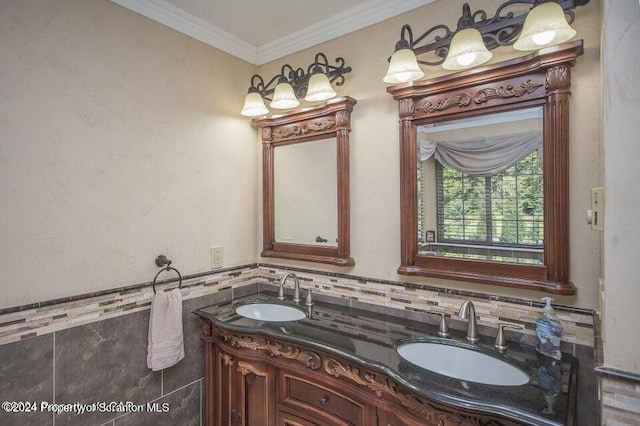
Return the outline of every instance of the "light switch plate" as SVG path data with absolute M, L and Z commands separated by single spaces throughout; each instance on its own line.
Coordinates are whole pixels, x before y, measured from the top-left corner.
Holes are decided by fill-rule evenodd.
M 599 231 L 604 231 L 604 187 L 598 187 L 596 188 L 592 188 L 591 193 L 591 207 L 587 213 L 587 221 L 591 226 L 592 230 Z

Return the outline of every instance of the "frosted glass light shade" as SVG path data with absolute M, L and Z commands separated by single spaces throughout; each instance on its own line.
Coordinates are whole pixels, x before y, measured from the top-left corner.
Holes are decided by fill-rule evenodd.
M 268 114 L 268 110 L 265 105 L 263 99 L 259 93 L 254 92 L 246 94 L 244 105 L 240 113 L 244 116 L 254 117 Z
M 310 78 L 308 83 L 308 87 L 306 95 L 304 99 L 312 102 L 317 101 L 321 101 L 325 100 L 330 99 L 336 96 L 337 94 L 332 87 L 330 82 L 326 74 L 320 73 L 314 73 Z
M 569 40 L 575 36 L 576 32 L 567 22 L 563 9 L 558 3 L 552 2 L 548 2 L 537 5 L 530 11 L 525 20 L 522 31 L 517 41 L 514 43 L 513 48 L 520 51 L 532 51 L 562 43 Z
M 417 59 L 414 53 L 411 49 L 406 48 L 398 50 L 392 55 L 387 73 L 383 78 L 384 83 L 394 84 L 413 81 L 423 77 L 424 73 L 420 68 L 418 64 Z
M 448 55 L 442 65 L 443 68 L 449 70 L 460 70 L 480 65 L 490 60 L 493 55 L 486 47 L 478 30 L 471 28 L 467 28 L 459 31 L 455 34 L 451 42 Z
M 277 109 L 285 109 L 297 107 L 300 103 L 297 99 L 294 93 L 292 86 L 288 83 L 279 83 L 276 87 L 274 92 L 273 99 L 270 104 L 271 107 Z

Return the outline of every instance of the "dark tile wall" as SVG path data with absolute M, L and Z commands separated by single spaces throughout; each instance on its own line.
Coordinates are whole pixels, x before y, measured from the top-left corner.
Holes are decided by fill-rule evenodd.
M 171 393 L 156 401 L 157 410 L 148 410 L 128 414 L 114 421 L 115 426 L 146 426 L 150 425 L 159 426 L 200 426 L 200 404 L 202 381 L 200 380 Z M 162 410 L 168 410 L 163 413 Z
M 183 325 L 185 353 L 185 358 L 174 366 L 163 371 L 163 388 L 165 394 L 180 388 L 201 378 L 204 376 L 203 353 L 203 345 L 200 338 L 201 332 L 200 320 L 196 315 L 192 314 L 193 310 L 229 299 L 231 298 L 231 289 L 189 300 L 183 302 Z M 235 296 L 236 290 L 233 291 Z
M 596 377 L 594 373 L 593 355 L 593 349 L 578 345 L 574 345 L 574 355 L 579 357 L 582 361 L 578 368 L 578 386 L 579 392 L 577 396 L 577 400 L 576 407 L 577 411 L 575 424 L 580 426 L 599 425 L 598 416 L 598 394 Z
M 55 356 L 56 403 L 90 403 L 102 401 L 131 402 L 138 404 L 154 400 L 162 396 L 160 372 L 152 372 L 146 365 L 149 311 L 143 311 L 57 332 Z M 56 426 L 73 425 L 90 425 L 101 424 L 113 417 L 113 413 L 92 412 L 79 415 L 72 413 L 64 413 L 56 416 Z
M 0 401 L 36 403 L 36 406 L 30 405 L 31 412 L 7 413 L 4 409 L 0 409 L 0 425 L 34 425 L 41 426 L 53 424 L 53 414 L 41 411 L 41 402 L 53 402 L 53 335 L 50 334 L 0 346 Z M 24 409 L 16 407 L 20 412 Z
M 149 309 L 7 344 L 0 346 L 0 401 L 36 401 L 39 409 L 41 402 L 62 404 L 112 402 L 135 404 L 139 408 L 125 412 L 60 413 L 56 414 L 43 412 L 12 414 L 0 409 L 0 425 L 53 425 L 55 417 L 55 426 L 68 425 L 201 425 L 203 361 L 200 321 L 191 311 L 224 300 L 231 299 L 233 291 L 243 295 L 258 291 L 258 285 L 254 284 L 241 289 L 225 289 L 215 293 L 183 301 L 183 317 L 185 358 L 174 366 L 159 372 L 153 372 L 146 366 Z M 159 412 L 154 412 L 150 407 L 157 407 Z

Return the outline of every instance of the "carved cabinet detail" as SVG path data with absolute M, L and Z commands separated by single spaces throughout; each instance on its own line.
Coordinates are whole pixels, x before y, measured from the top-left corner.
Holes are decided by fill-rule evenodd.
M 204 424 L 212 426 L 230 425 L 255 426 L 275 425 L 282 426 L 392 426 L 427 425 L 451 426 L 512 425 L 511 421 L 471 412 L 433 402 L 410 391 L 384 374 L 364 367 L 328 352 L 320 351 L 280 339 L 258 335 L 237 333 L 218 328 L 205 320 L 203 326 L 205 346 L 205 367 Z
M 216 374 L 215 394 L 206 397 L 214 398 L 216 406 L 220 408 L 214 412 L 214 417 L 209 420 L 210 424 L 235 426 L 246 425 L 255 425 L 274 424 L 275 414 L 272 402 L 275 379 L 274 367 L 254 361 L 241 360 L 217 348 L 216 353 L 215 376 Z

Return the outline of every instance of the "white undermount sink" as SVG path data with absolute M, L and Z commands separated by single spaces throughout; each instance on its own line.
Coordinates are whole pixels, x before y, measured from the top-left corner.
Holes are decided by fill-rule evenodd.
M 301 309 L 291 306 L 282 304 L 266 302 L 258 302 L 254 303 L 249 303 L 240 305 L 235 308 L 235 312 L 239 315 L 251 319 L 268 322 L 284 322 L 300 320 L 306 318 L 306 314 Z
M 466 381 L 492 385 L 511 386 L 523 385 L 529 382 L 529 376 L 519 368 L 507 362 L 472 349 L 442 343 L 430 342 L 411 342 L 402 344 L 397 347 L 398 354 L 407 361 L 421 368 L 454 378 Z

